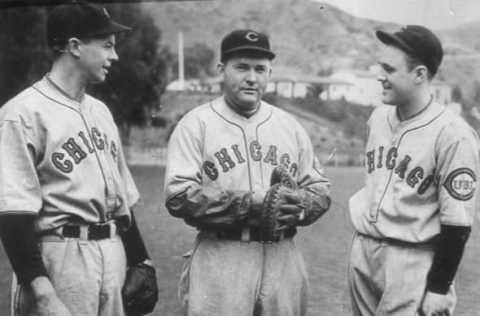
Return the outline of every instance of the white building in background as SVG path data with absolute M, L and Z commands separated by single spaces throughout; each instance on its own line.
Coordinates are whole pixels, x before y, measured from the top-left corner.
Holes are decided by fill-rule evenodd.
M 353 103 L 369 106 L 376 106 L 381 105 L 382 86 L 377 79 L 379 70 L 377 65 L 370 67 L 369 71 L 353 70 L 342 70 L 334 73 L 329 77 L 332 79 L 341 82 L 347 82 L 350 84 L 333 84 L 328 87 L 328 90 L 324 91 L 320 96 L 321 99 L 326 100 L 336 100 L 344 98 L 346 100 Z M 451 97 L 452 91 L 450 86 L 446 83 L 434 80 L 432 86 L 432 93 L 436 101 L 442 104 L 449 105 L 452 101 Z
M 327 90 L 320 95 L 321 100 L 335 100 L 344 99 L 349 102 L 367 106 L 377 106 L 381 104 L 381 97 L 382 89 L 380 84 L 377 80 L 376 75 L 371 72 L 354 70 L 342 70 L 333 73 L 330 77 L 331 79 L 343 82 L 347 82 L 349 84 L 334 84 L 329 86 Z
M 301 98 L 307 96 L 308 92 L 309 84 L 304 82 L 299 82 L 295 80 L 287 78 L 282 78 L 280 79 L 276 78 L 274 79 L 272 78 L 267 86 L 266 92 L 276 92 L 278 95 L 289 98 Z
M 312 93 L 314 87 L 322 87 L 316 92 L 321 91 L 317 98 L 324 100 L 339 100 L 344 99 L 349 102 L 366 106 L 376 106 L 381 105 L 382 86 L 377 79 L 380 67 L 376 65 L 371 67 L 368 71 L 362 70 L 340 70 L 327 77 L 310 75 L 306 75 L 293 68 L 279 66 L 275 67 L 267 87 L 266 92 L 274 93 L 287 98 L 303 98 Z M 185 80 L 183 83 L 179 80 L 171 82 L 167 87 L 167 91 L 192 91 L 214 93 L 221 93 L 223 85 L 223 76 L 211 77 L 213 78 L 193 79 Z M 450 86 L 446 83 L 434 80 L 432 86 L 432 93 L 436 101 L 442 104 L 448 105 L 452 102 L 451 98 L 452 90 Z
M 312 93 L 312 88 L 315 86 L 320 86 L 327 90 L 329 86 L 334 85 L 351 85 L 347 82 L 333 79 L 326 77 L 303 75 L 297 76 L 272 76 L 267 86 L 266 92 L 273 92 L 281 96 L 288 98 L 303 98 Z
M 267 86 L 266 93 L 275 93 L 278 95 L 288 98 L 303 98 L 312 93 L 312 87 L 319 86 L 325 89 L 332 84 L 341 85 L 350 85 L 350 83 L 332 78 L 323 76 L 308 75 L 301 72 L 295 68 L 283 66 L 275 66 L 273 70 L 272 75 Z

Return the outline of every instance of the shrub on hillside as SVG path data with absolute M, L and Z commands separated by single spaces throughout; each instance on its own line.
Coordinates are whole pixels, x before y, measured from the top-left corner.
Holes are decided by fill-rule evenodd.
M 353 137 L 355 136 L 365 141 L 366 133 L 366 123 L 373 109 L 374 108 L 348 102 L 344 99 L 327 101 L 312 97 L 288 99 L 274 94 L 269 93 L 264 96 L 264 100 L 269 103 L 281 107 L 285 104 L 289 104 L 298 108 L 308 111 L 333 122 L 340 125 L 340 128 L 346 137 Z
M 151 117 L 151 125 L 154 127 L 165 128 L 170 122 L 170 120 L 168 118 L 161 115 L 156 115 Z

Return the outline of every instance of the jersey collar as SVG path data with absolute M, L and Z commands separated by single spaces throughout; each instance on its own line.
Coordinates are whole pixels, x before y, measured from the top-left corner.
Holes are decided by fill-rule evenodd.
M 400 129 L 409 128 L 407 129 L 414 128 L 426 124 L 431 121 L 435 118 L 445 110 L 445 106 L 432 100 L 431 100 L 430 104 L 423 110 L 419 113 L 412 117 L 406 120 L 402 121 L 399 120 L 396 106 L 392 106 L 389 113 L 388 118 L 389 123 L 394 131 Z
M 41 80 L 34 84 L 34 88 L 35 88 L 44 95 L 57 103 L 61 105 L 66 106 L 74 110 L 79 111 L 82 103 L 85 99 L 85 95 L 80 102 L 70 97 L 54 83 L 49 79 L 47 73 Z
M 272 110 L 271 105 L 265 102 L 261 101 L 258 110 L 251 116 L 247 118 L 247 117 L 241 115 L 235 111 L 229 106 L 227 104 L 223 96 L 212 101 L 212 106 L 215 110 L 224 115 L 227 119 L 238 123 L 243 125 L 246 124 L 256 124 L 263 121 L 268 118 L 271 114 Z

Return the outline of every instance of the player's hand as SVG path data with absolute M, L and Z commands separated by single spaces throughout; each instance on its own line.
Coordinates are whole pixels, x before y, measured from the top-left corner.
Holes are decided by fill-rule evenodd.
M 50 281 L 47 277 L 42 276 L 36 278 L 30 283 L 35 300 L 36 308 L 38 316 L 72 316 L 70 312 L 64 304 L 58 297 L 53 286 Z
M 122 296 L 127 315 L 141 315 L 148 314 L 152 312 L 158 300 L 158 289 L 155 269 L 151 263 L 145 263 L 150 260 L 147 260 L 129 268 L 126 276 L 125 283 L 122 290 Z
M 450 316 L 453 310 L 454 306 L 454 302 L 451 296 L 430 292 L 427 291 L 422 302 L 421 307 L 419 313 L 420 316 Z
M 277 230 L 282 230 L 298 226 L 299 222 L 303 221 L 305 214 L 305 208 L 302 202 L 301 198 L 297 192 L 285 187 L 281 187 L 279 190 L 279 195 L 281 195 L 284 204 L 279 205 L 279 214 L 277 219 L 280 224 Z

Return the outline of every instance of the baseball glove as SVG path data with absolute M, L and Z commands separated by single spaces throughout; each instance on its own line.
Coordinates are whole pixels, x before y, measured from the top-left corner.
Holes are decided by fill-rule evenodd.
M 328 210 L 330 203 L 330 199 L 324 192 L 316 191 L 312 188 L 299 188 L 284 166 L 279 166 L 274 169 L 271 178 L 271 187 L 267 192 L 264 199 L 260 226 L 264 241 L 275 241 L 280 239 L 285 229 L 292 228 L 301 225 L 307 225 L 312 223 Z
M 122 291 L 123 302 L 128 316 L 133 316 L 144 315 L 152 312 L 158 299 L 158 290 L 155 269 L 151 266 L 144 263 L 141 263 L 127 269 L 126 279 Z

